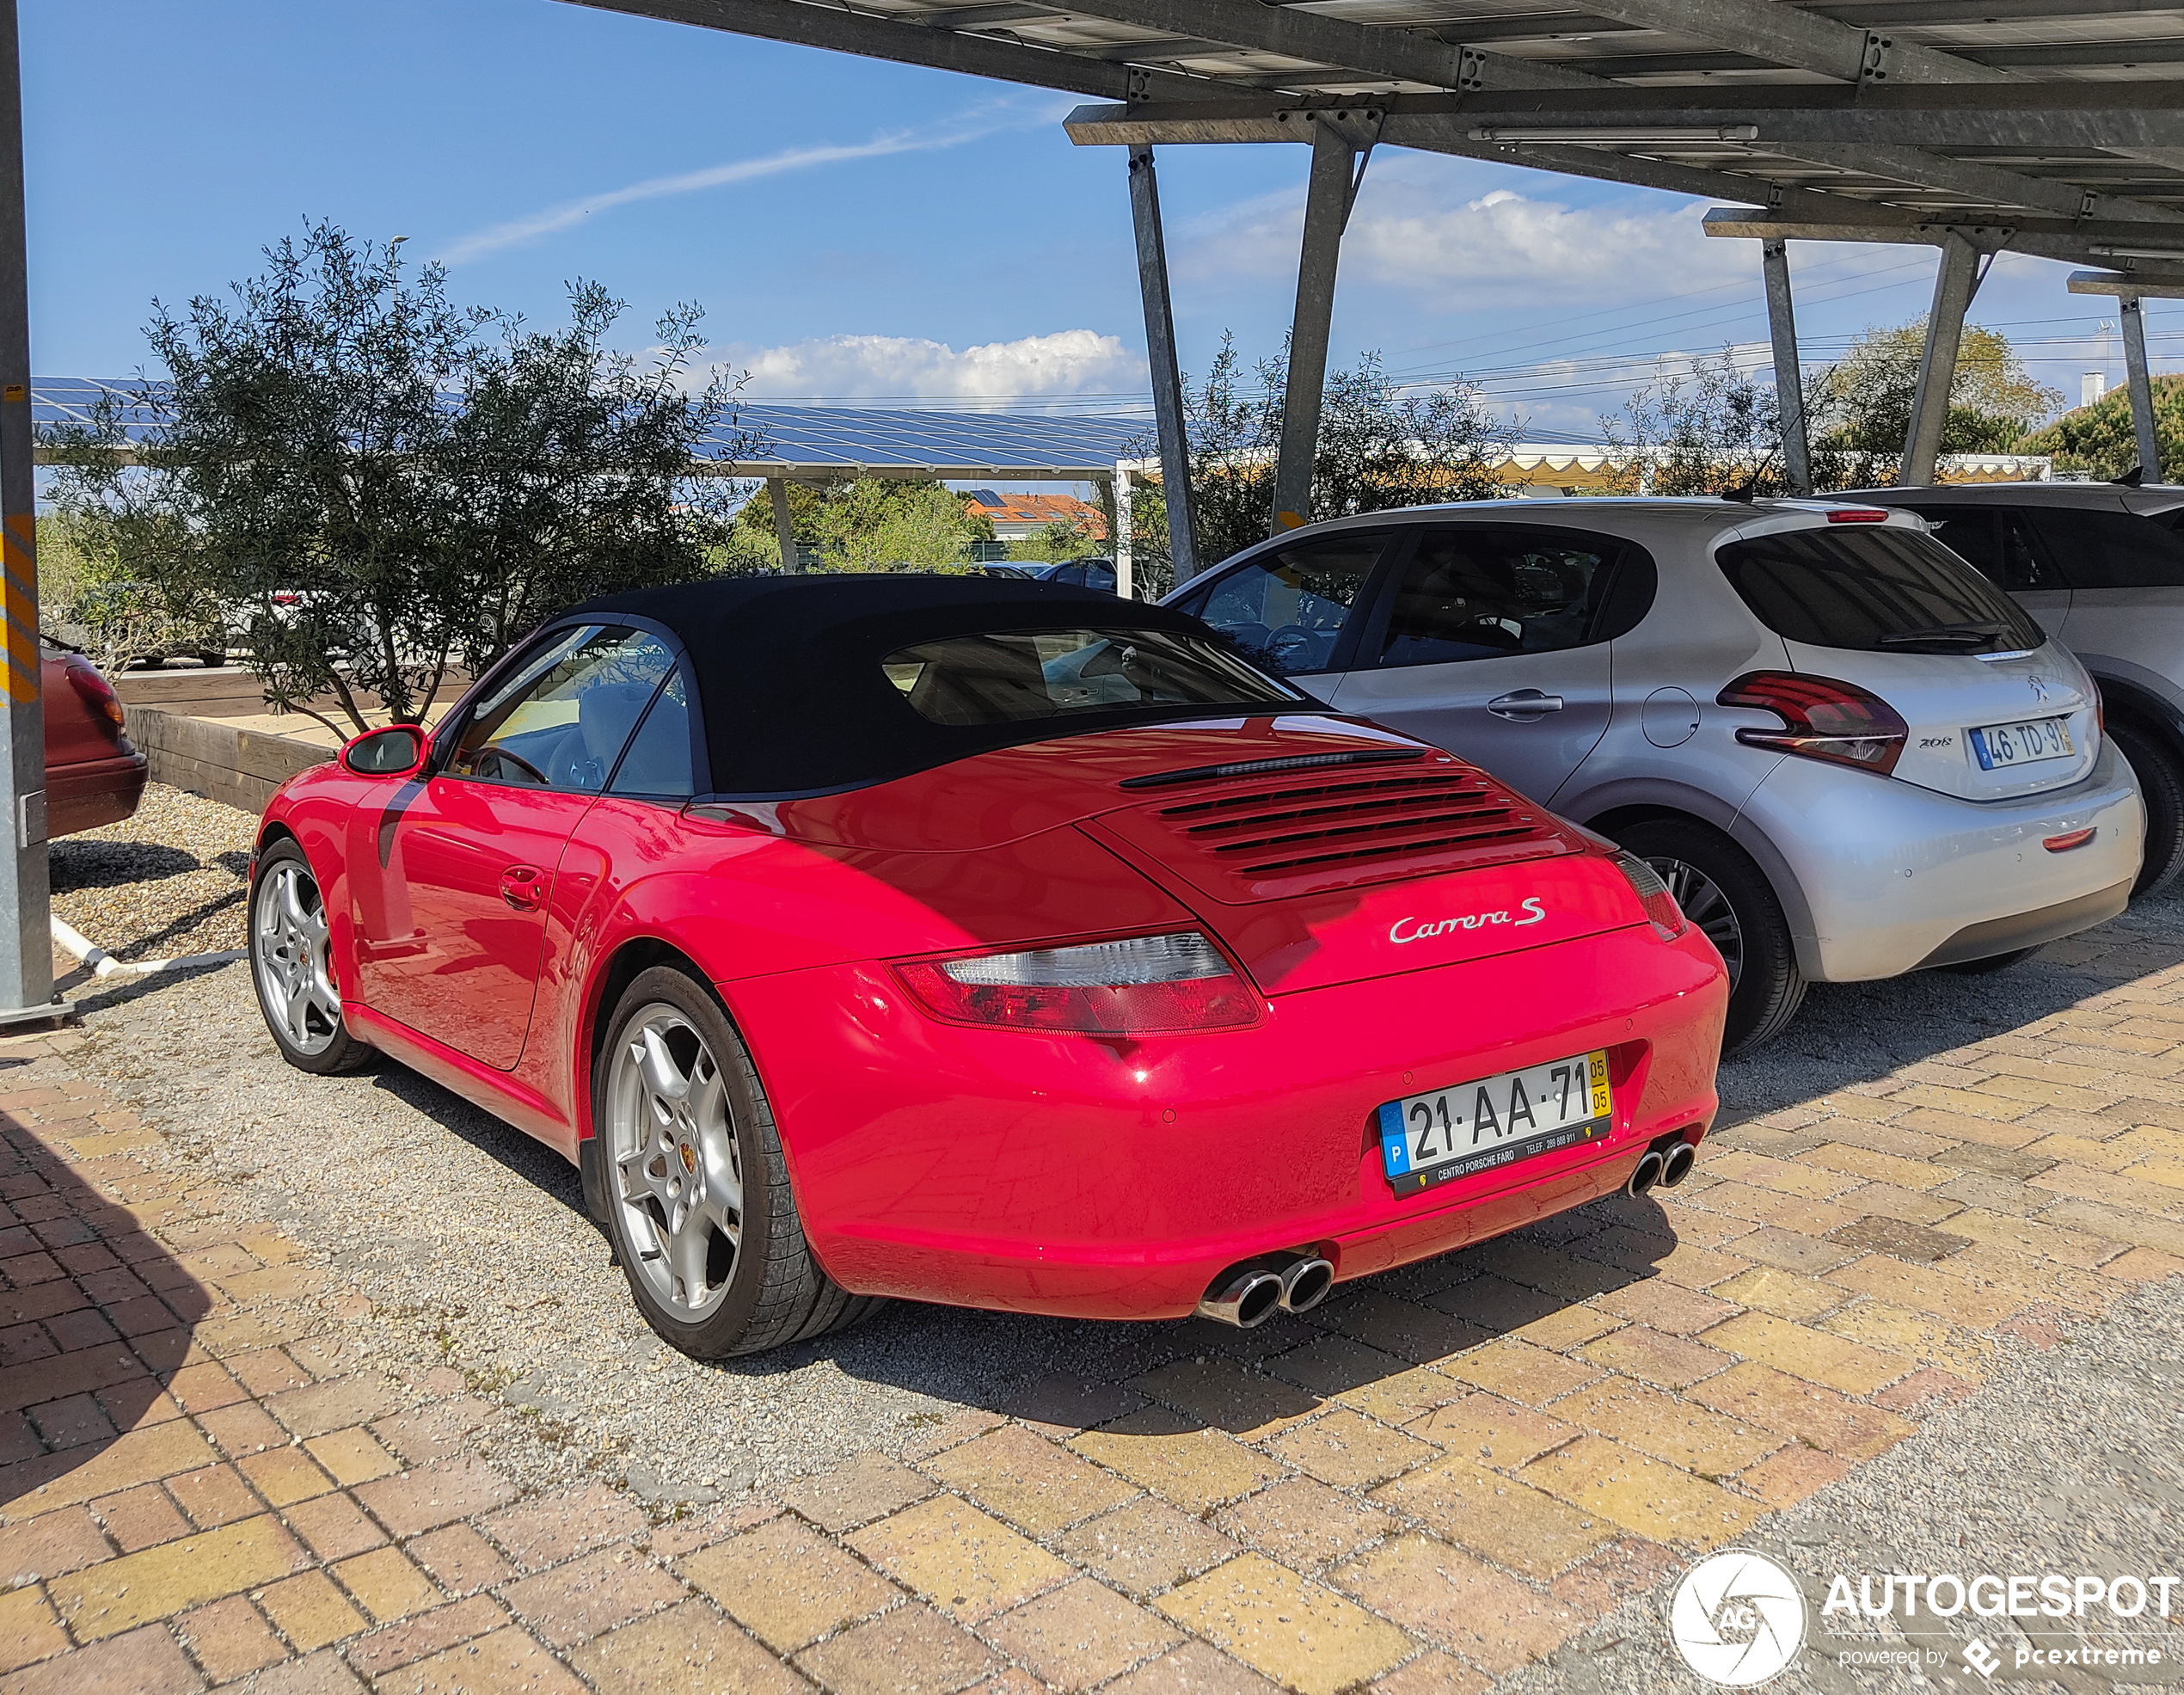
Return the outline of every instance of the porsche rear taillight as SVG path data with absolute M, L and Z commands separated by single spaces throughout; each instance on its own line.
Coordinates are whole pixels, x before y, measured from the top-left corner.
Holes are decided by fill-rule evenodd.
M 1742 728 L 1734 734 L 1741 744 L 1850 765 L 1884 775 L 1892 771 L 1906 743 L 1909 725 L 1892 706 L 1868 691 L 1838 680 L 1787 672 L 1754 672 L 1732 681 L 1717 696 L 1719 704 L 1775 711 L 1785 721 L 1782 729 Z
M 1187 931 L 999 955 L 985 955 L 897 966 L 898 975 L 927 1012 L 945 1021 L 990 1028 L 1094 1034 L 1159 1034 L 1234 1027 L 1255 1023 L 1259 1010 L 1251 990 L 1218 949 L 1199 932 Z
M 1664 939 L 1672 940 L 1684 933 L 1690 924 L 1669 887 L 1649 863 L 1628 851 L 1618 850 L 1612 856 L 1613 861 L 1639 899 L 1650 922 Z
M 118 732 L 126 728 L 126 713 L 123 704 L 111 685 L 101 673 L 89 666 L 78 664 L 69 664 L 64 667 L 68 681 L 95 716 L 109 722 Z

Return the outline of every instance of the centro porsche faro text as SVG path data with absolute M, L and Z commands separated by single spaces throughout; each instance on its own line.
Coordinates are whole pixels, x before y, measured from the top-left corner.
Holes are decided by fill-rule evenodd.
M 1464 915 L 1420 924 L 1412 916 L 1398 920 L 1389 930 L 1390 942 L 1402 944 L 1460 930 L 1471 930 L 1492 925 L 1523 927 L 1543 921 L 1548 915 L 1539 898 L 1531 897 L 1522 901 L 1520 909 L 1529 916 L 1514 919 L 1508 911 L 1495 911 Z M 1403 933 L 1405 925 L 1416 925 L 1408 934 Z

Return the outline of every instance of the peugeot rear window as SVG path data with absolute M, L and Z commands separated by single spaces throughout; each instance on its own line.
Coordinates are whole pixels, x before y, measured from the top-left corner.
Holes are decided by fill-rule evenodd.
M 1212 641 L 1164 630 L 1104 628 L 976 633 L 934 640 L 892 652 L 882 661 L 886 676 L 912 708 L 931 722 L 952 726 L 993 726 L 1093 713 L 1113 714 L 1138 708 L 1164 715 L 1201 709 L 1291 708 L 1309 698 L 1257 671 Z
M 2043 645 L 2046 634 L 2023 610 L 1929 535 L 1905 528 L 1831 526 L 1781 532 L 1733 544 L 1719 550 L 1718 562 L 1733 587 L 1761 623 L 1788 640 L 1817 647 L 1856 650 L 1978 654 L 2029 650 Z

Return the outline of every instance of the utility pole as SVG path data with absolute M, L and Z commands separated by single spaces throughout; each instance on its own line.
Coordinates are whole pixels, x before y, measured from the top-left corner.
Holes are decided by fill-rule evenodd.
M 0 878 L 0 1027 L 52 1019 L 59 1010 L 52 985 L 46 837 L 41 663 L 39 634 L 22 129 L 16 0 L 0 0 L 0 555 L 4 565 L 4 664 L 0 669 L 5 709 L 0 722 L 0 830 L 6 832 L 11 874 Z

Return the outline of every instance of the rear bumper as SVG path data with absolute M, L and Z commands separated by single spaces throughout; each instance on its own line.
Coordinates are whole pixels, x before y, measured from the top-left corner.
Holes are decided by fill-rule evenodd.
M 146 781 L 147 760 L 144 754 L 133 752 L 105 758 L 48 767 L 46 774 L 48 837 L 59 837 L 126 820 L 138 808 Z
M 1671 944 L 1639 925 L 1573 943 L 1275 998 L 1265 1022 L 1249 1029 L 1137 1041 L 1057 1037 L 944 1026 L 909 1009 L 884 967 L 848 966 L 719 986 L 752 1046 L 775 1112 L 807 1232 L 829 1275 L 853 1291 L 979 1307 L 1089 1317 L 1156 1318 L 1188 1315 L 1217 1274 L 1252 1256 L 1309 1247 L 1329 1257 L 1344 1280 L 1461 1247 L 1620 1188 L 1649 1139 L 1710 1125 L 1727 982 L 1716 955 L 1696 931 Z M 1374 1112 L 1383 1101 L 1598 1047 L 1617 1054 L 1617 1120 L 1609 1137 L 1399 1199 L 1383 1174 Z
M 1780 761 L 1747 801 L 1732 833 L 1761 835 L 1795 875 L 1811 914 L 1811 928 L 1796 937 L 1800 966 L 1810 979 L 1839 981 L 1885 978 L 1953 958 L 1987 957 L 2034 941 L 1989 941 L 2018 932 L 2045 943 L 2113 915 L 2101 904 L 2116 886 L 2135 879 L 2143 853 L 2144 808 L 2126 762 L 2105 740 L 2092 771 L 2068 788 L 2009 801 L 1978 803 L 1794 757 Z M 2056 854 L 2046 851 L 2044 840 L 2089 828 L 2095 833 L 2084 845 Z M 1966 931 L 1978 953 L 1946 954 Z

